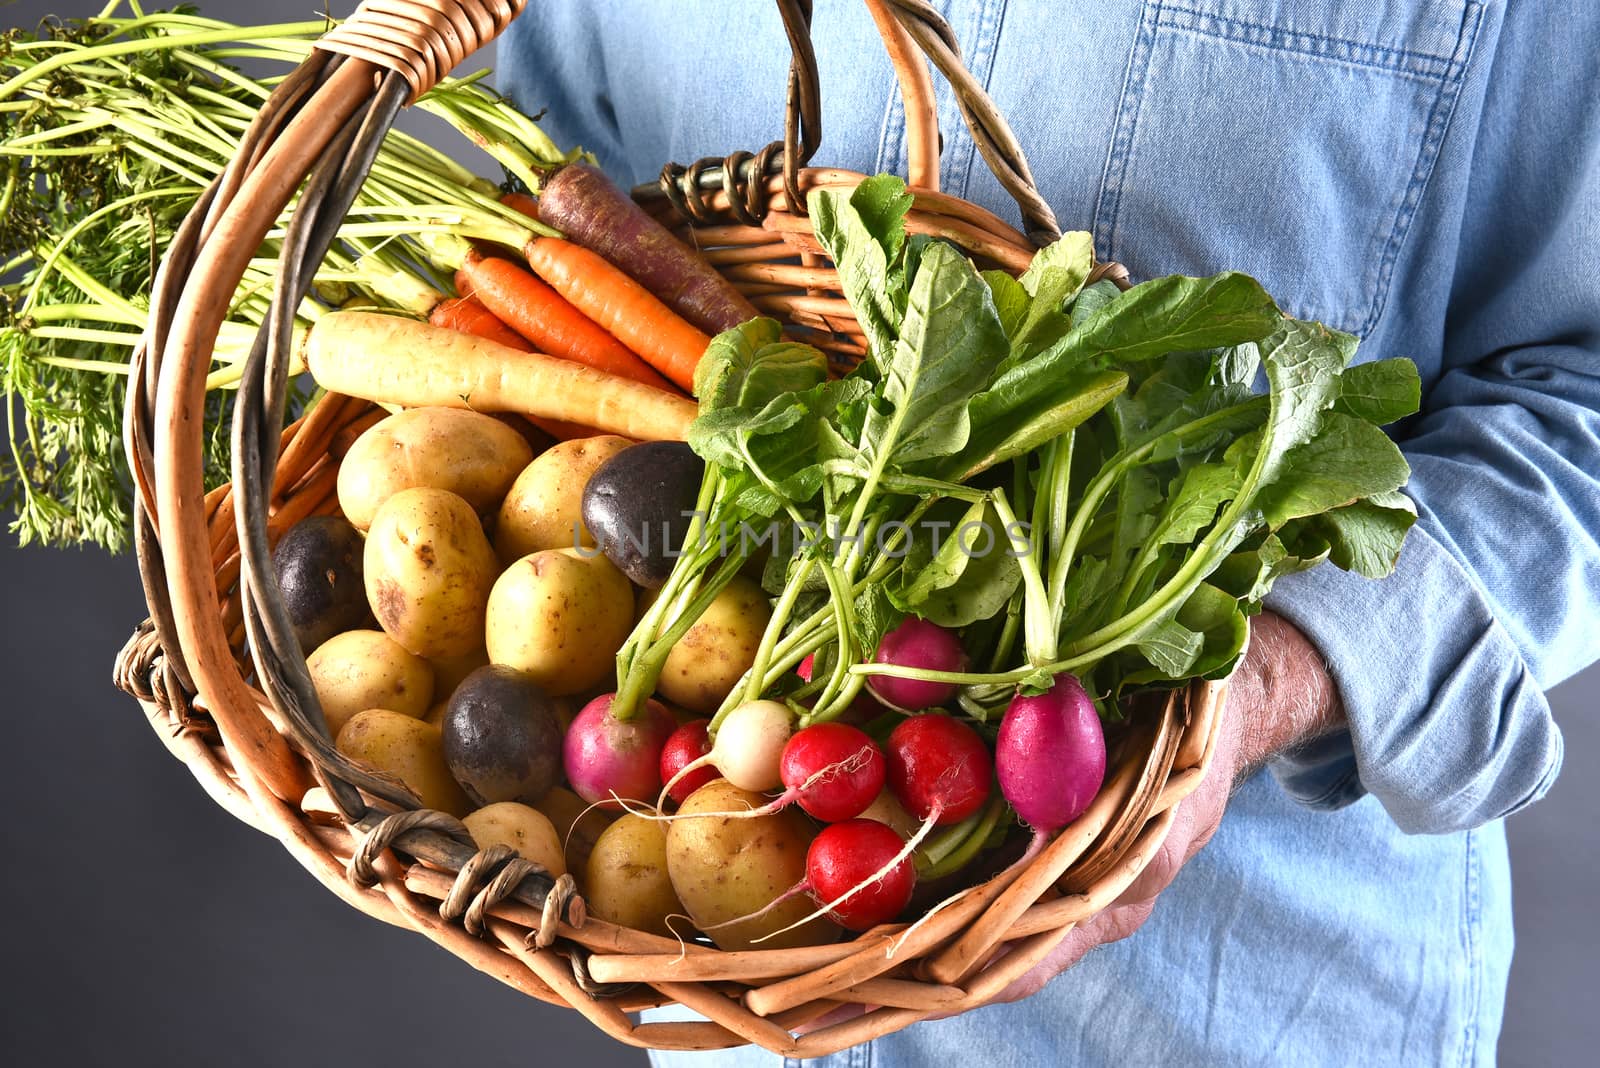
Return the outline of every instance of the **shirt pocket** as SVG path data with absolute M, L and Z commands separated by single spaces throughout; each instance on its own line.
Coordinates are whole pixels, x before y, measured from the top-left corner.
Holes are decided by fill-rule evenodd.
M 1415 0 L 1379 5 L 1337 3 L 1331 0 L 1196 0 L 1181 4 L 1147 0 L 1130 57 L 1095 214 L 1095 238 L 1100 255 L 1128 264 L 1136 277 L 1240 269 L 1258 277 L 1288 313 L 1365 336 L 1382 315 L 1395 261 L 1437 158 L 1475 42 L 1483 5 L 1475 0 Z

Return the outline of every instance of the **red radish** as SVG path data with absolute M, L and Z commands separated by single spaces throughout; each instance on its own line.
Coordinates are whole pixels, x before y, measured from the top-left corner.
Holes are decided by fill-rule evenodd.
M 849 708 L 839 715 L 835 721 L 857 725 L 868 723 L 887 710 L 864 687 L 852 702 Z M 812 680 L 814 668 L 814 655 L 808 654 L 797 666 L 796 673 L 807 683 Z
M 796 928 L 825 915 L 848 930 L 863 931 L 896 918 L 910 902 L 915 886 L 915 867 L 911 856 L 917 842 L 903 843 L 895 830 L 875 820 L 855 818 L 823 828 L 807 851 L 805 877 L 758 911 L 713 925 L 718 928 L 746 922 L 761 917 L 798 894 L 807 893 L 820 905 L 814 912 L 788 926 L 753 940 L 756 944 Z
M 1103 729 L 1095 705 L 1075 675 L 1057 674 L 1050 689 L 1042 695 L 1013 697 L 1002 720 L 996 744 L 995 767 L 1001 791 L 1022 820 L 1034 829 L 1035 838 L 1024 859 L 1030 859 L 1053 835 L 1083 814 L 1103 785 L 1107 761 Z
M 902 667 L 943 671 L 963 671 L 968 662 L 955 632 L 915 617 L 909 617 L 881 640 L 874 657 L 874 662 Z M 918 712 L 945 704 L 955 696 L 958 687 L 952 683 L 875 675 L 869 677 L 867 686 L 879 700 L 903 712 Z
M 587 703 L 568 728 L 563 745 L 564 772 L 574 791 L 586 801 L 616 808 L 614 798 L 648 803 L 660 788 L 659 768 L 662 749 L 676 726 L 671 714 L 662 703 L 649 699 L 640 714 L 624 722 L 609 714 L 615 694 L 605 694 Z
M 667 791 L 675 803 L 682 804 L 695 790 L 719 777 L 717 769 L 706 764 L 680 779 L 679 774 L 688 764 L 708 754 L 712 750 L 708 732 L 709 720 L 697 719 L 680 725 L 667 740 L 660 757 L 660 776 L 662 781 L 675 784 Z
M 872 832 L 872 841 L 850 837 L 846 843 L 860 843 L 859 867 L 850 867 L 856 882 L 841 888 L 843 876 L 831 885 L 838 890 L 816 912 L 765 938 L 785 932 L 824 914 L 850 917 L 841 907 L 869 892 L 880 880 L 892 878 L 900 866 L 909 863 L 913 853 L 935 826 L 957 823 L 974 814 L 987 801 L 993 777 L 990 755 L 980 736 L 964 722 L 941 714 L 928 713 L 908 718 L 893 730 L 887 744 L 887 776 L 890 788 L 909 811 L 923 821 L 918 831 L 896 849 L 890 842 L 900 842 L 899 833 L 879 823 L 885 833 Z M 850 820 L 842 827 L 877 821 Z M 808 866 L 809 888 L 817 888 Z
M 547 179 L 536 206 L 540 220 L 564 232 L 572 240 L 596 252 L 616 265 L 697 327 L 713 335 L 760 315 L 744 296 L 698 254 L 650 216 L 598 169 L 583 163 L 571 163 Z M 527 212 L 526 201 L 513 205 Z
M 806 858 L 807 879 L 812 894 L 820 903 L 829 901 L 828 916 L 841 926 L 854 931 L 863 931 L 896 918 L 909 904 L 915 885 L 915 868 L 911 855 L 900 856 L 904 842 L 892 828 L 874 820 L 857 818 L 829 825 L 813 840 Z
M 988 798 L 993 778 L 992 757 L 980 736 L 962 720 L 936 713 L 927 713 L 908 718 L 895 727 L 887 742 L 888 784 L 898 800 L 918 819 L 940 826 L 959 823 L 976 813 Z
M 881 749 L 862 730 L 846 724 L 831 722 L 812 725 L 790 736 L 779 754 L 779 777 L 786 790 L 764 806 L 741 811 L 693 813 L 693 817 L 660 817 L 664 820 L 713 816 L 725 818 L 752 818 L 773 814 L 794 803 L 821 822 L 835 822 L 856 817 L 875 801 L 885 781 L 885 764 Z M 706 773 L 715 778 L 715 769 L 702 766 L 685 776 L 686 763 L 668 781 L 667 794 L 677 799 L 681 790 L 684 798 L 694 791 L 683 788 L 685 783 Z M 708 757 L 696 758 L 715 764 L 717 757 L 715 745 Z M 728 726 L 726 721 L 717 741 L 722 745 Z M 664 774 L 668 763 L 665 749 L 663 755 Z
M 844 723 L 826 722 L 807 727 L 793 735 L 785 746 L 780 759 L 780 772 L 787 791 L 779 800 L 791 799 L 810 815 L 823 822 L 832 823 L 856 817 L 874 801 L 885 781 L 885 763 L 881 750 L 862 730 Z

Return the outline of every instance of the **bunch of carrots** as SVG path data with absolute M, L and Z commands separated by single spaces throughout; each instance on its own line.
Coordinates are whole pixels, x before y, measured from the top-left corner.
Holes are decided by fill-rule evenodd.
M 562 439 L 589 435 L 599 429 L 645 437 L 680 437 L 694 411 L 682 394 L 692 391 L 695 368 L 714 334 L 759 314 L 735 288 L 593 166 L 574 161 L 549 176 L 539 197 L 509 193 L 502 202 L 566 237 L 535 235 L 519 249 L 480 240 L 454 274 L 458 296 L 440 298 L 426 315 L 431 326 L 481 339 L 506 349 L 581 365 L 605 376 L 586 375 L 534 358 L 507 360 L 503 351 L 416 335 L 408 345 L 405 321 L 374 322 L 375 316 L 336 315 L 310 338 L 307 363 L 326 388 L 393 404 L 464 403 L 484 409 L 509 408 L 533 416 L 542 429 Z M 430 345 L 450 350 L 448 380 L 440 380 L 437 364 L 422 369 Z M 366 354 L 381 349 L 388 370 L 380 379 Z M 397 377 L 409 378 L 410 390 L 394 388 Z M 523 388 L 506 385 L 508 376 L 526 380 Z M 395 363 L 417 365 L 401 377 Z

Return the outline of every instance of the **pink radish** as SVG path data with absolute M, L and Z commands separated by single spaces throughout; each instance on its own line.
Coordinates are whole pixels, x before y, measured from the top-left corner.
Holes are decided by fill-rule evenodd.
M 1056 676 L 1050 689 L 1039 696 L 1016 696 L 1010 701 L 998 732 L 995 763 L 1001 791 L 1022 820 L 1034 829 L 1034 840 L 1023 859 L 1030 860 L 1056 832 L 1069 825 L 1087 809 L 1103 784 L 1108 759 L 1100 717 L 1091 698 L 1074 675 L 1063 673 Z
M 687 765 L 711 752 L 708 720 L 696 719 L 679 726 L 668 739 L 662 750 L 660 760 L 660 775 L 662 782 L 675 783 L 667 792 L 674 802 L 681 804 L 697 789 L 720 776 L 717 769 L 706 764 L 679 779 L 679 774 Z
M 620 720 L 609 713 L 615 694 L 605 694 L 587 703 L 568 728 L 563 743 L 564 772 L 574 791 L 587 802 L 615 808 L 614 798 L 648 803 L 660 788 L 659 768 L 661 751 L 676 724 L 667 707 L 654 700 L 647 701 L 642 713 L 629 720 Z
M 894 666 L 941 671 L 963 671 L 967 664 L 966 655 L 953 631 L 914 617 L 909 617 L 882 638 L 874 657 L 875 662 Z M 958 687 L 952 683 L 875 675 L 869 677 L 867 686 L 879 700 L 903 712 L 918 712 L 945 704 L 955 696 Z

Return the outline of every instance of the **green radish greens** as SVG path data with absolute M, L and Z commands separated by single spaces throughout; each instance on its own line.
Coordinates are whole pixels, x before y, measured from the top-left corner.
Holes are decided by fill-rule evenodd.
M 1259 284 L 1244 274 L 1157 278 L 1123 292 L 1107 281 L 1086 285 L 1093 259 L 1088 235 L 1072 232 L 1039 253 L 1021 278 L 979 269 L 953 245 L 905 230 L 911 197 L 897 178 L 879 175 L 848 194 L 819 190 L 810 197 L 811 216 L 869 343 L 868 359 L 851 375 L 831 381 L 821 352 L 784 339 L 776 322 L 758 318 L 715 337 L 696 375 L 701 411 L 689 443 L 708 463 L 693 525 L 661 594 L 618 655 L 617 716 L 630 715 L 652 691 L 667 650 L 738 571 L 759 556 L 776 608 L 753 667 L 713 721 L 750 699 L 783 696 L 807 724 L 844 712 L 873 675 L 954 683 L 961 709 L 980 722 L 993 721 L 1015 693 L 1043 693 L 1059 672 L 1075 673 L 1105 711 L 1124 690 L 1225 676 L 1242 652 L 1247 622 L 1277 578 L 1324 561 L 1375 578 L 1391 571 L 1416 510 L 1401 492 L 1409 467 L 1380 425 L 1416 411 L 1420 391 L 1414 365 L 1400 358 L 1350 367 L 1355 338 L 1283 315 Z M 909 615 L 960 631 L 969 665 L 959 672 L 869 662 L 882 637 Z M 795 670 L 806 656 L 815 658 L 806 681 Z

